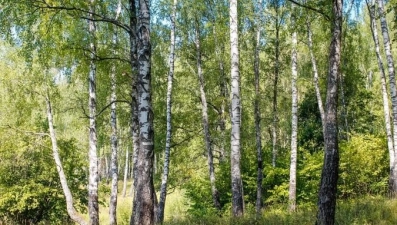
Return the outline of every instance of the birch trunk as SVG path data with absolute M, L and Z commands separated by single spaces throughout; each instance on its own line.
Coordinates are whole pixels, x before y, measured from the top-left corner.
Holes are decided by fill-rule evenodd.
M 322 225 L 335 224 L 335 213 L 337 188 L 339 161 L 338 138 L 337 108 L 338 104 L 338 79 L 340 67 L 341 49 L 342 21 L 343 0 L 332 0 L 332 26 L 331 30 L 332 34 L 329 56 L 329 65 L 327 87 L 326 109 L 325 116 L 326 125 L 325 134 L 325 150 L 324 161 L 321 178 L 318 203 L 317 224 Z
M 111 191 L 109 209 L 109 215 L 110 225 L 117 225 L 117 205 L 118 183 L 118 148 L 117 125 L 116 102 L 117 99 L 116 90 L 116 67 L 113 63 L 111 70 L 111 116 L 110 120 L 111 128 L 111 160 L 110 165 L 111 187 Z M 117 20 L 121 12 L 121 1 L 119 1 L 116 13 L 115 20 Z M 115 47 L 117 43 L 117 34 L 118 33 L 114 32 L 113 37 L 113 43 Z M 116 51 L 113 52 L 116 53 Z
M 383 35 L 384 48 L 386 56 L 388 69 L 390 89 L 391 100 L 392 106 L 393 124 L 393 128 L 394 132 L 393 134 L 394 152 L 394 160 L 396 159 L 397 149 L 396 142 L 397 144 L 397 89 L 396 85 L 394 61 L 393 56 L 391 50 L 391 46 L 387 24 L 384 11 L 383 0 L 377 0 L 378 4 L 378 8 L 381 24 L 382 35 Z M 397 198 L 397 169 L 396 160 L 394 161 L 392 167 L 390 168 L 392 175 L 390 180 L 389 185 L 390 194 L 392 198 Z
M 388 146 L 389 154 L 390 173 L 389 178 L 390 184 L 394 180 L 393 175 L 394 175 L 392 170 L 395 158 L 394 157 L 394 149 L 393 136 L 391 126 L 390 117 L 389 104 L 389 100 L 387 92 L 386 77 L 384 69 L 383 62 L 382 58 L 380 54 L 380 47 L 377 27 L 376 20 L 375 4 L 375 0 L 372 1 L 370 6 L 367 0 L 367 4 L 370 15 L 370 23 L 371 31 L 375 46 L 375 51 L 377 58 L 378 65 L 380 73 L 381 86 L 383 102 L 384 115 Z M 391 192 L 394 190 L 388 190 Z
M 160 191 L 160 198 L 157 211 L 157 216 L 156 223 L 163 223 L 164 217 L 164 209 L 166 200 L 169 169 L 170 157 L 171 146 L 172 130 L 172 92 L 174 71 L 175 45 L 175 26 L 176 12 L 177 0 L 174 0 L 172 8 L 171 25 L 170 44 L 169 67 L 166 103 L 166 119 L 167 125 L 166 136 L 165 153 L 163 170 L 162 181 Z
M 254 63 L 255 85 L 255 95 L 254 110 L 255 122 L 256 140 L 257 162 L 257 184 L 256 207 L 256 213 L 260 214 L 263 206 L 262 195 L 263 170 L 262 146 L 261 137 L 261 128 L 260 124 L 261 120 L 260 113 L 260 85 L 259 87 L 260 81 L 260 60 L 259 56 L 260 50 L 261 26 L 262 0 L 258 1 L 259 7 L 257 12 L 256 31 L 255 49 L 254 56 Z
M 95 22 L 92 20 L 93 16 L 95 0 L 90 0 L 90 18 L 89 22 L 90 44 L 90 61 L 89 84 L 89 100 L 88 104 L 89 108 L 89 170 L 88 198 L 88 208 L 90 224 L 95 225 L 99 224 L 99 217 L 98 194 L 98 183 L 99 179 L 98 172 L 97 142 L 96 123 L 96 67 L 95 62 L 96 46 L 95 42 L 96 30 Z
M 278 18 L 278 5 L 277 3 L 276 9 L 277 13 L 276 18 L 276 33 L 275 54 L 275 68 L 274 72 L 273 89 L 273 101 L 272 110 L 273 115 L 272 132 L 272 166 L 276 168 L 276 163 L 278 151 L 277 138 L 278 121 L 277 102 L 278 89 L 279 69 L 279 63 L 280 65 L 279 58 L 280 53 L 279 44 L 279 38 L 280 26 Z
M 137 48 L 138 70 L 138 83 L 137 87 L 138 91 L 139 132 L 139 144 L 136 187 L 136 194 L 133 201 L 134 212 L 131 218 L 130 224 L 139 225 L 147 225 L 154 224 L 155 214 L 155 197 L 153 181 L 154 142 L 153 117 L 151 91 L 151 55 L 150 32 L 150 7 L 149 0 L 139 0 L 139 20 L 137 32 Z
M 312 65 L 313 74 L 313 78 L 316 96 L 319 110 L 321 118 L 323 135 L 325 138 L 325 116 L 321 94 L 319 84 L 319 79 L 316 59 L 313 52 L 313 48 L 312 33 L 310 23 L 308 20 L 306 24 L 307 25 L 308 41 L 308 46 L 309 48 Z
M 67 210 L 68 214 L 72 220 L 76 223 L 82 225 L 84 225 L 89 224 L 85 220 L 75 209 L 73 203 L 73 197 L 68 185 L 66 176 L 64 172 L 61 160 L 59 154 L 56 136 L 56 133 L 54 127 L 53 117 L 51 104 L 48 94 L 46 97 L 47 116 L 52 146 L 53 156 L 57 170 L 59 176 L 62 189 L 65 196 Z
M 297 143 L 298 121 L 298 100 L 297 79 L 298 75 L 297 70 L 297 34 L 295 30 L 292 35 L 292 65 L 291 69 L 292 75 L 291 83 L 292 97 L 292 114 L 291 127 L 291 154 L 290 169 L 289 192 L 289 211 L 293 212 L 296 211 L 296 176 L 297 170 L 296 172 L 297 166 Z
M 240 149 L 240 137 L 241 115 L 240 90 L 239 60 L 238 37 L 238 23 L 237 0 L 230 0 L 230 30 L 231 60 L 231 130 L 231 171 L 232 193 L 232 208 L 233 216 L 238 217 L 243 216 L 244 210 L 243 188 L 240 167 L 240 160 L 241 156 Z
M 127 182 L 128 178 L 129 164 L 129 151 L 127 147 L 126 152 L 125 163 L 124 174 L 123 183 L 122 196 L 125 197 L 126 197 Z
M 204 139 L 206 147 L 210 181 L 212 197 L 214 205 L 217 210 L 220 210 L 220 206 L 219 193 L 217 189 L 215 184 L 216 180 L 213 159 L 213 153 L 211 140 L 211 136 L 209 127 L 208 112 L 207 102 L 206 97 L 204 79 L 203 75 L 202 66 L 201 52 L 199 23 L 200 22 L 196 21 L 195 31 L 196 41 L 195 39 L 196 49 L 197 73 L 199 81 L 200 95 L 202 110 L 202 121 L 204 133 Z

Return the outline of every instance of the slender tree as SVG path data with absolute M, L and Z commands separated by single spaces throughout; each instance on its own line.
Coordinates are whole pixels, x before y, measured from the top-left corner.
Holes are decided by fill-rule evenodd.
M 166 121 L 167 125 L 166 132 L 166 140 L 164 158 L 164 162 L 162 180 L 160 191 L 160 198 L 158 206 L 157 215 L 157 220 L 156 218 L 157 223 L 163 223 L 164 217 L 164 209 L 166 200 L 167 190 L 168 175 L 169 171 L 170 155 L 171 148 L 172 128 L 172 92 L 173 84 L 175 52 L 175 24 L 176 14 L 177 0 L 173 1 L 171 20 L 170 48 L 169 59 L 169 69 L 167 86 L 166 107 Z
M 133 212 L 130 223 L 132 225 L 145 225 L 154 224 L 155 214 L 155 195 L 153 182 L 154 146 L 153 114 L 151 92 L 151 54 L 150 31 L 150 5 L 148 0 L 139 0 L 139 20 L 137 30 L 137 50 L 138 70 L 138 81 L 137 85 L 138 93 L 139 130 L 139 142 L 138 161 L 136 179 L 136 194 L 134 197 Z
M 262 25 L 261 20 L 262 8 L 263 0 L 258 0 L 258 8 L 256 14 L 256 30 L 254 60 L 255 87 L 255 93 L 254 112 L 255 122 L 256 140 L 257 162 L 257 174 L 256 209 L 256 213 L 260 215 L 263 205 L 262 196 L 263 166 L 262 148 L 261 133 L 261 128 L 260 124 L 261 120 L 260 113 L 260 85 L 259 87 L 260 81 L 260 56 L 259 58 L 260 49 L 261 29 Z
M 129 151 L 127 147 L 125 154 L 126 154 L 125 158 L 124 173 L 123 183 L 122 196 L 125 197 L 126 195 L 127 184 L 129 168 Z
M 390 119 L 389 100 L 387 92 L 386 77 L 384 69 L 383 62 L 382 58 L 380 54 L 380 47 L 377 26 L 376 19 L 376 15 L 375 6 L 376 8 L 375 0 L 371 0 L 371 5 L 368 0 L 366 0 L 368 9 L 370 14 L 370 25 L 371 31 L 375 46 L 375 51 L 379 68 L 383 103 L 384 114 L 385 124 L 389 154 L 389 158 L 390 170 L 389 180 L 390 184 L 395 183 L 393 181 L 397 178 L 393 177 L 395 175 L 392 170 L 394 163 L 395 158 L 394 151 L 393 135 L 392 132 Z M 392 194 L 393 190 L 391 189 L 390 191 Z M 389 188 L 393 187 L 390 185 Z
M 231 131 L 231 171 L 232 193 L 232 208 L 233 216 L 240 217 L 238 216 L 243 216 L 244 210 L 243 188 L 240 167 L 240 160 L 241 156 L 240 149 L 240 137 L 241 115 L 240 90 L 239 60 L 238 33 L 238 23 L 237 0 L 230 0 L 230 34 L 231 56 L 231 122 L 232 126 Z
M 220 205 L 219 194 L 215 184 L 216 179 L 215 175 L 215 171 L 213 159 L 213 154 L 212 143 L 209 124 L 207 100 L 205 90 L 204 77 L 202 67 L 202 58 L 200 38 L 200 33 L 199 22 L 196 18 L 195 29 L 195 36 L 196 54 L 197 68 L 197 72 L 199 83 L 201 104 L 202 110 L 202 121 L 204 133 L 204 139 L 206 147 L 209 172 L 210 181 L 211 187 L 212 197 L 215 208 L 220 209 Z
M 111 160 L 110 164 L 111 188 L 110 200 L 109 209 L 109 220 L 111 225 L 117 225 L 117 205 L 118 183 L 118 150 L 117 123 L 116 104 L 117 97 L 116 92 L 116 66 L 113 62 L 111 69 L 111 116 L 110 120 L 111 128 Z M 121 12 L 121 1 L 119 1 L 116 12 L 115 20 L 117 20 Z M 113 39 L 112 41 L 114 46 L 116 46 L 118 41 L 116 30 L 113 35 Z M 116 51 L 113 52 L 116 53 Z
M 59 155 L 56 133 L 54 127 L 53 116 L 50 98 L 48 93 L 45 99 L 46 100 L 47 116 L 48 124 L 49 128 L 52 147 L 53 156 L 56 166 L 57 170 L 60 180 L 61 186 L 65 196 L 67 210 L 68 214 L 73 221 L 78 224 L 83 225 L 88 224 L 82 216 L 78 213 L 74 207 L 73 201 L 73 197 L 68 185 L 66 176 L 64 172 L 62 163 L 61 159 Z
M 95 6 L 95 0 L 90 0 L 89 12 L 90 10 L 88 25 L 89 23 L 90 45 L 90 61 L 89 84 L 89 100 L 88 104 L 89 108 L 89 173 L 88 196 L 88 207 L 90 222 L 91 225 L 95 225 L 99 224 L 99 217 L 98 194 L 98 182 L 99 178 L 98 173 L 97 141 L 96 118 L 96 66 L 95 62 L 96 48 L 95 38 L 96 34 L 96 26 L 93 20 L 93 15 L 95 12 L 94 8 Z
M 389 33 L 386 19 L 384 9 L 383 0 L 377 0 L 378 6 L 378 10 L 380 18 L 384 47 L 387 63 L 389 77 L 390 91 L 392 108 L 393 122 L 393 126 L 394 134 L 393 132 L 394 154 L 394 159 L 396 159 L 397 147 L 396 145 L 397 141 L 397 89 L 396 85 L 395 72 L 394 61 L 392 53 Z M 389 186 L 390 193 L 392 198 L 397 198 L 397 169 L 396 160 L 394 162 L 390 170 L 392 174 Z
M 297 70 L 297 32 L 294 30 L 292 34 L 292 57 L 291 55 L 292 63 L 291 69 L 292 75 L 291 83 L 292 97 L 292 108 L 291 131 L 291 150 L 290 169 L 289 192 L 289 211 L 296 211 L 296 176 L 297 170 L 296 172 L 297 166 L 297 144 L 298 122 L 298 101 L 297 78 L 298 75 Z M 295 18 L 292 18 L 292 24 L 295 25 Z M 297 29 L 294 26 L 293 29 Z
M 335 217 L 336 199 L 338 175 L 339 163 L 338 134 L 337 112 L 338 98 L 338 78 L 340 71 L 341 46 L 342 24 L 342 18 L 343 0 L 332 0 L 332 26 L 331 31 L 332 33 L 329 54 L 329 64 L 327 86 L 327 92 L 325 118 L 326 125 L 325 132 L 325 144 L 324 161 L 321 178 L 318 203 L 317 224 L 323 225 L 334 224 L 335 222 Z
M 321 118 L 323 135 L 325 136 L 325 116 L 322 98 L 321 95 L 319 84 L 319 77 L 317 67 L 317 63 L 313 50 L 313 44 L 311 26 L 309 19 L 306 23 L 307 28 L 307 32 L 308 44 L 310 55 L 312 66 L 313 75 L 313 79 L 315 90 L 317 102 Z

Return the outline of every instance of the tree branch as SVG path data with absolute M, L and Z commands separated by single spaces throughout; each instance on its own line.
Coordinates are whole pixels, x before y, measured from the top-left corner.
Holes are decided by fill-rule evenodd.
M 287 0 L 290 2 L 296 5 L 307 9 L 313 11 L 322 15 L 326 20 L 331 21 L 330 17 L 322 11 L 313 7 L 310 6 L 306 4 L 302 4 L 294 0 Z

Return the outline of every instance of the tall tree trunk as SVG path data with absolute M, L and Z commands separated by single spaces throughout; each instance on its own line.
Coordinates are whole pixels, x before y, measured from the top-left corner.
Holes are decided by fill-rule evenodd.
M 96 122 L 96 67 L 95 62 L 96 46 L 95 42 L 96 30 L 95 22 L 93 20 L 93 15 L 95 4 L 95 0 L 90 0 L 90 18 L 89 22 L 90 44 L 90 52 L 91 50 L 90 59 L 89 86 L 89 100 L 88 104 L 89 108 L 89 173 L 88 196 L 88 209 L 90 221 L 90 225 L 95 225 L 99 224 L 99 217 L 98 194 L 98 182 L 99 178 L 98 173 L 97 141 Z
M 208 111 L 206 96 L 205 89 L 204 78 L 202 68 L 201 49 L 200 38 L 200 34 L 199 21 L 196 21 L 195 26 L 195 38 L 196 50 L 197 70 L 198 80 L 199 78 L 200 95 L 202 110 L 202 121 L 204 133 L 204 139 L 206 147 L 207 153 L 208 164 L 211 189 L 213 202 L 216 209 L 220 210 L 220 206 L 219 193 L 216 187 L 215 182 L 216 182 L 215 171 L 213 160 L 213 155 L 212 144 L 209 126 Z
M 319 84 L 319 79 L 316 59 L 313 52 L 313 46 L 312 35 L 311 26 L 309 21 L 307 21 L 306 26 L 307 24 L 308 42 L 308 46 L 309 48 L 312 65 L 313 74 L 313 78 L 316 96 L 319 110 L 321 118 L 322 124 L 322 129 L 324 137 L 325 137 L 325 116 L 321 94 Z
M 134 213 L 131 217 L 130 225 L 145 225 L 154 224 L 155 214 L 155 197 L 153 181 L 154 142 L 153 118 L 151 88 L 151 55 L 150 32 L 150 7 L 149 0 L 139 0 L 139 20 L 137 32 L 137 53 L 138 65 L 138 83 L 137 87 L 138 91 L 139 130 L 139 144 L 136 187 L 136 194 L 134 197 Z
M 277 100 L 278 90 L 279 68 L 279 64 L 280 64 L 279 60 L 280 54 L 279 37 L 280 27 L 278 15 L 278 4 L 280 3 L 277 3 L 276 10 L 277 15 L 276 16 L 276 30 L 275 51 L 275 62 L 273 86 L 273 100 L 272 111 L 273 115 L 272 132 L 272 167 L 276 167 L 277 156 L 278 152 L 277 135 L 278 123 L 278 119 Z
M 377 58 L 378 65 L 380 72 L 381 88 L 382 92 L 383 104 L 385 124 L 386 129 L 387 139 L 389 154 L 389 160 L 390 169 L 389 180 L 391 185 L 395 179 L 392 168 L 393 168 L 395 158 L 394 151 L 393 135 L 392 133 L 390 117 L 389 100 L 387 92 L 386 77 L 384 69 L 383 62 L 382 58 L 380 54 L 380 47 L 376 21 L 375 4 L 375 0 L 372 1 L 370 6 L 368 0 L 367 1 L 367 5 L 370 15 L 370 23 L 371 31 L 375 46 L 375 51 Z M 388 190 L 392 193 L 393 191 L 392 189 Z M 390 185 L 389 188 L 393 186 Z
M 292 96 L 292 109 L 291 132 L 291 150 L 290 169 L 289 192 L 289 211 L 294 212 L 296 209 L 296 176 L 297 170 L 296 172 L 297 166 L 297 143 L 298 121 L 298 101 L 297 78 L 298 75 L 297 70 L 297 34 L 295 30 L 292 35 L 292 64 L 291 68 L 292 76 L 291 82 Z M 294 26 L 293 29 L 297 29 Z M 295 21 L 292 22 L 295 23 Z
M 85 220 L 75 209 L 73 203 L 73 197 L 68 185 L 66 176 L 64 172 L 61 160 L 59 155 L 56 134 L 54 127 L 53 117 L 51 104 L 48 94 L 46 97 L 47 118 L 49 127 L 50 135 L 52 146 L 53 156 L 57 170 L 60 180 L 61 186 L 65 196 L 67 210 L 68 214 L 72 220 L 76 223 L 82 225 L 84 225 L 89 224 Z
M 111 160 L 110 164 L 111 187 L 111 191 L 109 209 L 109 215 L 110 225 L 117 225 L 117 205 L 118 183 L 118 157 L 117 159 L 118 151 L 117 123 L 116 104 L 117 97 L 116 92 L 116 66 L 117 65 L 113 64 L 111 70 L 111 116 L 110 120 L 111 128 Z M 117 20 L 121 12 L 121 1 L 119 0 L 115 18 Z M 116 30 L 113 35 L 113 42 L 115 48 L 117 44 L 117 35 Z M 113 52 L 116 53 L 116 51 Z
M 127 147 L 126 152 L 125 163 L 123 183 L 122 196 L 124 197 L 126 196 L 127 182 L 128 178 L 129 164 L 129 151 Z
M 260 111 L 260 85 L 259 87 L 260 81 L 260 55 L 259 57 L 260 49 L 261 28 L 262 24 L 261 22 L 262 4 L 262 0 L 259 0 L 258 3 L 259 5 L 256 14 L 256 30 L 254 60 L 255 87 L 255 95 L 254 110 L 255 122 L 256 140 L 257 162 L 257 184 L 256 207 L 256 213 L 260 214 L 263 206 L 262 195 L 263 170 L 262 146 L 261 137 L 261 128 L 260 124 L 261 120 Z
M 325 119 L 326 123 L 325 136 L 325 149 L 324 162 L 321 176 L 321 180 L 319 193 L 317 219 L 317 224 L 323 225 L 334 224 L 335 222 L 335 212 L 337 187 L 339 163 L 338 134 L 337 112 L 338 98 L 338 79 L 340 66 L 341 50 L 342 18 L 343 0 L 332 0 L 332 35 L 329 56 L 329 63 L 327 91 Z
M 239 60 L 238 33 L 238 23 L 237 0 L 230 0 L 230 30 L 231 60 L 231 132 L 231 171 L 232 193 L 232 208 L 233 216 L 238 217 L 243 216 L 244 210 L 243 188 L 240 167 L 240 160 L 241 156 L 240 149 L 240 138 L 241 116 L 240 89 Z
M 384 48 L 386 56 L 389 76 L 390 91 L 392 107 L 393 122 L 393 126 L 394 134 L 393 132 L 394 152 L 394 159 L 397 158 L 397 145 L 396 147 L 397 139 L 397 89 L 396 85 L 394 61 L 393 56 L 391 50 L 391 46 L 388 29 L 384 11 L 383 0 L 377 0 L 378 4 L 378 8 L 381 24 L 382 35 L 383 35 Z M 392 178 L 390 181 L 389 186 L 390 193 L 392 198 L 397 198 L 397 164 L 395 160 L 391 168 Z
M 157 211 L 157 216 L 156 223 L 163 223 L 164 217 L 164 211 L 166 199 L 169 169 L 171 144 L 172 132 L 172 92 L 174 71 L 175 45 L 175 26 L 176 12 L 177 0 L 174 0 L 172 8 L 171 25 L 170 44 L 169 67 L 166 103 L 166 121 L 167 125 L 166 132 L 166 136 L 165 153 L 163 170 L 162 181 L 160 191 L 160 198 Z

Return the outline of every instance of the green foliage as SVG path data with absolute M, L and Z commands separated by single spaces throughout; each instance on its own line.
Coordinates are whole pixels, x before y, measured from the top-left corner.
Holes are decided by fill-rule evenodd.
M 22 138 L 15 138 L 12 140 L 3 140 L 0 146 L 1 155 L 2 155 L 0 166 L 0 191 L 2 194 L 0 197 L 0 221 L 9 221 L 20 224 L 28 224 L 32 223 L 36 224 L 45 221 L 52 221 L 56 223 L 64 222 L 69 220 L 66 210 L 66 205 L 53 158 L 50 146 L 49 138 L 43 137 L 22 136 Z M 65 172 L 69 179 L 69 186 L 73 192 L 75 200 L 75 206 L 82 211 L 87 201 L 85 187 L 82 182 L 86 179 L 83 167 L 83 162 L 76 153 L 77 148 L 72 140 L 62 140 L 59 145 L 62 157 L 64 161 Z

